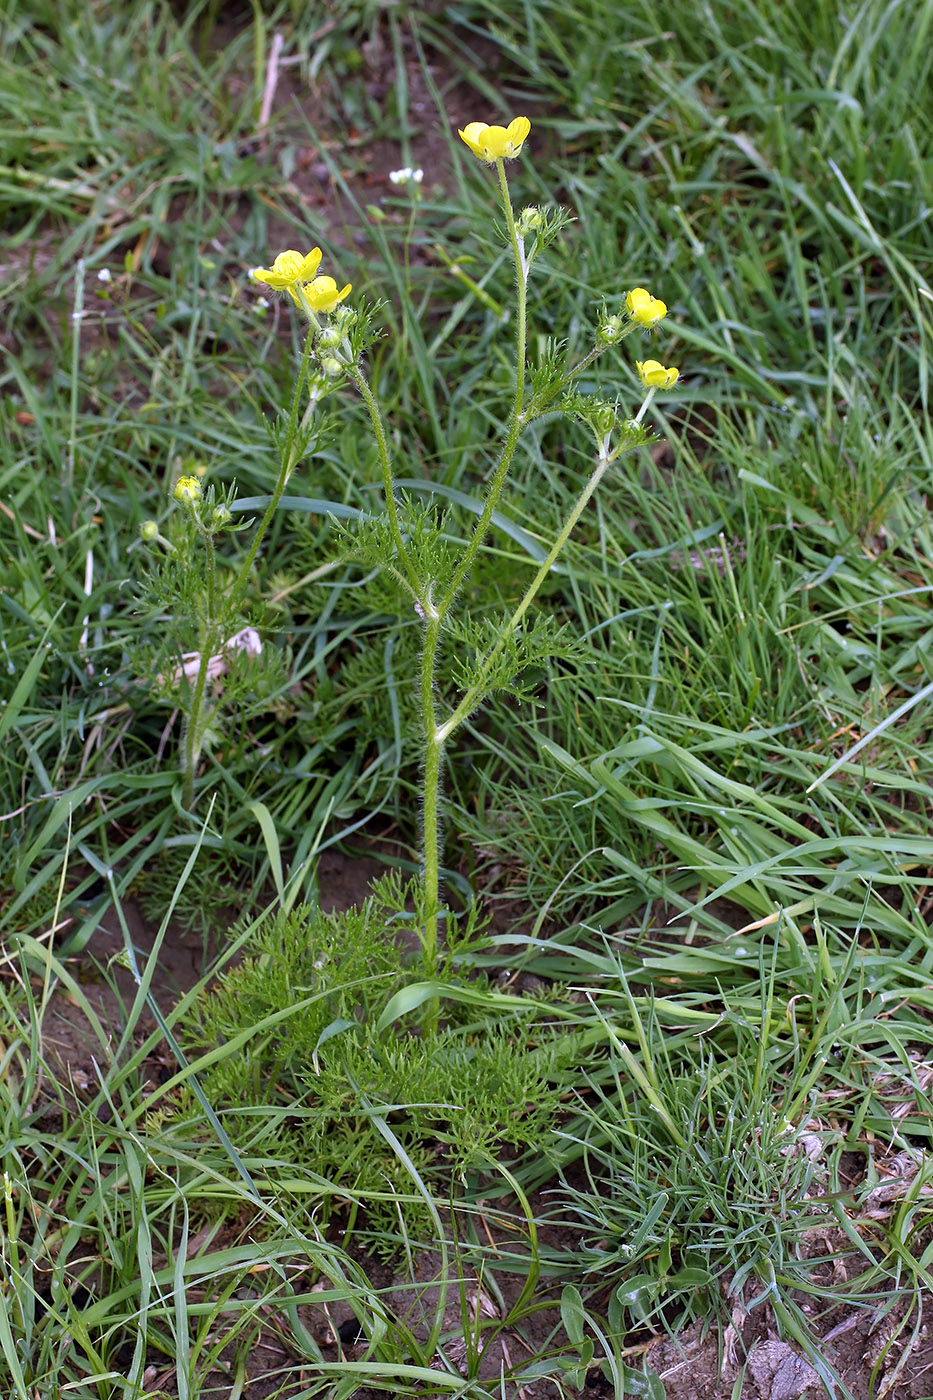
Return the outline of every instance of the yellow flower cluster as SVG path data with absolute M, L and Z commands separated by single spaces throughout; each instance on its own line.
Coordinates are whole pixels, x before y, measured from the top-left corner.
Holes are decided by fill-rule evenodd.
M 626 295 L 625 306 L 629 319 L 647 330 L 657 325 L 667 314 L 667 307 L 665 303 L 651 294 L 646 288 L 636 287 Z M 650 359 L 643 362 L 635 361 L 643 387 L 653 389 L 664 389 L 672 387 L 679 379 L 679 370 L 675 367 L 666 367 L 656 360 Z
M 298 305 L 305 303 L 314 312 L 330 312 L 350 293 L 351 283 L 339 290 L 333 277 L 316 275 L 322 256 L 320 248 L 314 248 L 305 255 L 293 250 L 287 250 L 277 255 L 271 268 L 255 268 L 252 273 L 254 279 L 277 290 L 285 290 Z

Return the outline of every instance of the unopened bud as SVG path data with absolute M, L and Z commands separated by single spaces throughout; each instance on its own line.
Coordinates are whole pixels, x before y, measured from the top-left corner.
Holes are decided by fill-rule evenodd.
M 211 527 L 214 529 L 220 529 L 230 521 L 231 517 L 231 512 L 228 506 L 224 502 L 220 502 L 213 507 L 211 514 Z
M 595 432 L 601 437 L 610 434 L 616 426 L 617 418 L 615 408 L 608 404 L 601 404 L 593 409 L 593 424 Z
M 203 494 L 201 485 L 195 476 L 181 476 L 175 486 L 173 493 L 175 499 L 184 504 L 193 505 L 200 500 Z
M 621 316 L 613 314 L 602 319 L 598 325 L 596 335 L 597 344 L 604 345 L 611 345 L 617 343 L 622 337 L 626 330 L 626 324 Z
M 541 228 L 544 222 L 544 217 L 539 209 L 535 206 L 527 206 L 521 212 L 516 224 L 518 234 L 522 237 L 526 237 L 531 233 Z
M 156 539 L 159 533 L 159 528 L 157 522 L 148 518 L 140 524 L 139 529 L 140 538 L 145 542 L 150 542 Z

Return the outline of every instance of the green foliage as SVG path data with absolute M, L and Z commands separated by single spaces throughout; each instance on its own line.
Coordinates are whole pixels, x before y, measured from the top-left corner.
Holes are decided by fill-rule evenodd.
M 523 701 L 532 701 L 547 674 L 547 663 L 559 659 L 580 663 L 588 655 L 569 623 L 560 623 L 546 614 L 535 614 L 529 623 L 506 633 L 506 619 L 485 618 L 478 622 L 468 621 L 452 624 L 450 631 L 459 660 L 451 661 L 451 673 L 454 683 L 460 691 L 467 692 L 475 685 L 481 685 L 484 697 L 498 690 Z M 483 662 L 494 653 L 496 658 L 489 665 Z
M 358 562 L 366 569 L 387 576 L 381 592 L 375 580 L 367 580 L 367 595 L 377 607 L 381 601 L 386 611 L 398 611 L 404 618 L 411 615 L 412 585 L 402 572 L 388 518 L 383 512 L 360 519 L 347 527 L 337 522 L 336 529 L 345 546 L 346 557 Z M 400 503 L 401 525 L 411 554 L 416 561 L 421 586 L 437 596 L 444 592 L 453 570 L 452 552 L 445 537 L 447 521 L 432 505 L 403 496 Z
M 370 1209 L 377 1224 L 385 1224 L 378 1202 L 380 1177 L 393 1171 L 394 1156 L 372 1123 L 372 1113 L 387 1115 L 394 1132 L 428 1177 L 490 1166 L 503 1151 L 543 1153 L 556 1121 L 568 1070 L 579 1054 L 577 1040 L 536 1017 L 534 1005 L 499 997 L 484 1007 L 483 982 L 467 983 L 449 966 L 439 988 L 448 1023 L 428 1042 L 407 1017 L 382 1020 L 393 997 L 417 986 L 418 971 L 404 945 L 413 941 L 413 915 L 405 913 L 407 890 L 391 876 L 359 907 L 330 914 L 300 906 L 262 922 L 246 946 L 246 956 L 199 1001 L 198 1020 L 185 1037 L 189 1053 L 213 1045 L 231 1047 L 201 1079 L 204 1088 L 235 1143 L 325 1174 L 349 1199 L 376 1193 Z M 198 1111 L 190 1097 L 180 1112 Z
M 565 1179 L 562 1199 L 586 1232 L 576 1255 L 587 1271 L 612 1286 L 619 1304 L 631 1312 L 623 1327 L 656 1324 L 662 1313 L 673 1331 L 694 1317 L 706 1317 L 728 1307 L 720 1286 L 727 1283 L 728 1295 L 740 1294 L 746 1281 L 778 1276 L 783 1290 L 806 1285 L 818 1266 L 800 1261 L 797 1244 L 804 1233 L 826 1227 L 834 1219 L 820 1190 L 828 1178 L 825 1157 L 836 1135 L 806 1118 L 792 1124 L 783 1115 L 787 1085 L 799 1082 L 800 1072 L 786 1052 L 774 1054 L 765 1078 L 756 1077 L 756 1040 L 761 1031 L 727 1009 L 732 1036 L 726 1054 L 712 1041 L 700 1055 L 672 1056 L 650 1021 L 645 1030 L 654 1060 L 647 1064 L 658 1093 L 642 1092 L 624 1059 L 611 1051 L 609 1070 L 590 1077 L 580 1116 L 568 1138 L 570 1155 L 579 1156 L 586 1184 L 578 1187 Z
M 802 1287 L 918 1334 L 930 1285 L 927 1243 L 931 831 L 928 783 L 930 350 L 931 58 L 932 4 L 755 3 L 541 0 L 512 11 L 478 0 L 438 13 L 368 2 L 253 9 L 252 25 L 215 33 L 219 6 L 13 4 L 0 34 L 0 102 L 7 136 L 0 191 L 6 245 L 0 451 L 0 897 L 2 963 L 3 1163 L 13 1185 L 0 1256 L 11 1394 L 136 1395 L 162 1360 L 190 1396 L 250 1390 L 265 1318 L 286 1330 L 291 1361 L 256 1388 L 371 1387 L 487 1397 L 505 1388 L 431 1366 L 448 1319 L 440 1302 L 423 1334 L 389 1308 L 375 1272 L 319 1229 L 336 1202 L 378 1220 L 384 1256 L 450 1242 L 428 1205 L 434 1183 L 466 1236 L 460 1167 L 498 1153 L 523 1206 L 494 1248 L 462 1245 L 483 1285 L 528 1284 L 521 1310 L 554 1301 L 554 1335 L 512 1377 L 575 1393 L 602 1363 L 619 1394 L 657 1392 L 625 1367 L 627 1328 L 714 1313 L 732 1271 L 761 1303 L 748 1320 L 808 1346 L 823 1317 L 796 1309 Z M 169 1062 L 142 1010 L 101 1017 L 81 987 L 85 947 L 133 889 L 156 924 L 172 902 L 184 923 L 229 935 L 226 906 L 313 897 L 318 851 L 381 816 L 404 852 L 417 841 L 419 619 L 408 584 L 372 576 L 385 540 L 348 562 L 331 521 L 379 517 L 379 473 L 365 410 L 346 387 L 328 395 L 328 432 L 302 436 L 287 415 L 302 338 L 285 298 L 261 298 L 245 271 L 285 246 L 317 243 L 373 311 L 352 333 L 385 332 L 366 352 L 406 492 L 432 509 L 398 504 L 441 580 L 474 530 L 508 414 L 510 267 L 488 212 L 490 174 L 458 150 L 450 118 L 507 116 L 535 112 L 528 150 L 509 172 L 517 202 L 577 216 L 533 270 L 526 403 L 538 402 L 462 602 L 467 625 L 444 630 L 433 694 L 448 704 L 523 593 L 583 486 L 604 414 L 638 402 L 632 359 L 659 350 L 682 369 L 675 394 L 645 415 L 660 442 L 611 468 L 538 600 L 583 645 L 571 663 L 548 657 L 548 624 L 525 671 L 520 643 L 505 648 L 481 722 L 465 722 L 446 773 L 447 859 L 498 912 L 493 932 L 460 940 L 431 1060 L 414 1028 L 425 1002 L 374 1031 L 394 995 L 421 976 L 397 946 L 398 921 L 355 933 L 308 913 L 294 934 L 355 958 L 353 978 L 330 972 L 317 1021 L 315 971 L 294 956 L 306 994 L 275 1002 L 260 968 L 249 1021 L 234 1003 L 191 1067 Z M 262 657 L 236 656 L 210 700 L 195 821 L 180 803 L 173 668 L 198 645 L 207 556 L 169 496 L 177 470 L 196 472 L 251 526 L 217 551 L 222 598 L 276 487 L 275 446 L 302 451 L 229 627 L 257 626 Z M 608 345 L 558 414 L 567 374 L 632 285 L 649 285 L 671 308 L 655 339 Z M 318 1283 L 360 1320 L 367 1341 L 357 1354 L 323 1350 L 304 1324 Z M 844 1288 L 805 1262 L 825 1201 L 860 1258 Z M 77 1000 L 95 1051 L 70 1079 L 53 1057 L 64 1026 L 55 985 Z M 384 153 L 426 166 L 418 201 L 380 184 Z M 482 974 L 535 987 L 535 1005 L 504 1007 Z M 258 127 L 274 36 L 285 42 L 270 123 Z M 205 1083 L 240 1151 L 218 1134 L 194 1088 Z M 190 1232 L 191 1202 L 237 1232 Z M 533 1222 L 548 1212 L 561 1249 L 536 1242 Z M 289 1026 L 308 1018 L 302 1060 L 289 1056 Z M 508 690 L 515 677 L 539 701 L 517 713 Z M 458 1254 L 437 1268 L 467 1292 Z M 893 1366 L 861 1387 L 909 1384 Z M 180 554 L 137 537 L 147 520 Z M 488 1221 L 493 1168 L 476 1183 Z M 190 1002 L 167 1015 L 190 1030 Z M 193 879 L 179 878 L 203 834 Z M 904 1188 L 879 1205 L 878 1182 Z

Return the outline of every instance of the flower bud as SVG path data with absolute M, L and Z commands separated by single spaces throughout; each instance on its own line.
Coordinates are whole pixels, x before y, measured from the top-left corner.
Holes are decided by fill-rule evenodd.
M 597 343 L 602 346 L 612 345 L 618 342 L 625 332 L 625 324 L 622 318 L 618 315 L 613 314 L 602 318 L 597 327 L 596 337 Z
M 326 327 L 321 333 L 318 340 L 318 345 L 323 348 L 330 348 L 337 347 L 341 342 L 343 338 L 343 332 L 339 325 L 333 324 Z
M 157 522 L 148 518 L 139 525 L 139 536 L 145 542 L 150 542 L 156 539 L 159 533 L 159 528 Z
M 326 355 L 320 359 L 320 367 L 324 374 L 332 377 L 341 374 L 345 367 L 341 361 L 336 357 L 332 355 Z
M 603 403 L 594 408 L 593 417 L 593 427 L 598 436 L 604 437 L 612 432 L 616 425 L 617 417 L 614 405 Z
M 231 518 L 231 511 L 225 502 L 220 502 L 213 507 L 211 514 L 210 522 L 211 528 L 216 530 L 221 528 L 229 522 Z
M 175 486 L 173 494 L 176 501 L 188 505 L 195 505 L 202 497 L 203 493 L 201 485 L 197 478 L 192 476 L 181 476 Z
M 539 209 L 535 206 L 527 206 L 521 212 L 516 224 L 517 233 L 523 238 L 542 227 L 544 222 L 544 217 Z

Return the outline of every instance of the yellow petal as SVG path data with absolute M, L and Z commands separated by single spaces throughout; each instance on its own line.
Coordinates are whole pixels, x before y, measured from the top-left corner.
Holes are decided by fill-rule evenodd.
M 512 148 L 512 154 L 517 156 L 532 127 L 530 121 L 527 117 L 517 117 L 508 125 L 508 135 Z
M 314 248 L 305 256 L 294 250 L 287 250 L 277 255 L 271 269 L 258 268 L 254 272 L 254 278 L 276 289 L 285 289 L 294 287 L 297 283 L 312 279 L 321 260 L 322 254 L 320 248 Z
M 477 121 L 469 123 L 463 130 L 458 130 L 458 134 L 474 154 L 484 160 L 483 150 L 479 143 L 480 139 L 487 128 L 487 124 Z
M 679 377 L 679 370 L 675 367 L 666 368 L 656 360 L 652 359 L 644 362 L 636 362 L 637 368 L 644 387 L 661 388 L 672 387 Z
M 488 125 L 485 130 L 480 141 L 487 159 L 496 159 L 505 157 L 511 151 L 511 145 L 507 129 L 498 125 Z

